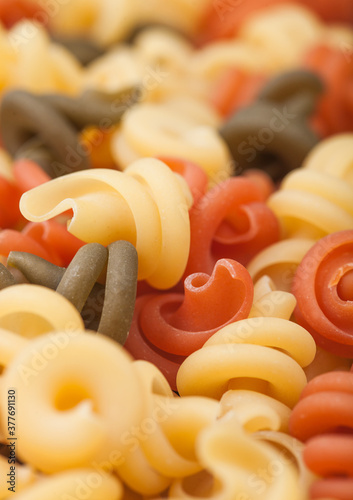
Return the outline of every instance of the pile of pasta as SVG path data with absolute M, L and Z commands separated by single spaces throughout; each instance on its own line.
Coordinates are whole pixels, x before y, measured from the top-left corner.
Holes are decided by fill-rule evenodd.
M 0 346 L 0 500 L 12 497 L 19 500 L 155 500 L 159 499 L 276 500 L 352 500 L 353 490 L 353 6 L 351 0 L 248 0 L 244 2 L 229 0 L 151 0 L 0 1 Z

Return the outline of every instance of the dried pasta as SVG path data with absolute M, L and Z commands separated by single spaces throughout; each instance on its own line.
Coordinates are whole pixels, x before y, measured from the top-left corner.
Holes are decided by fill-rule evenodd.
M 185 356 L 198 349 L 220 328 L 224 325 L 247 317 L 250 311 L 253 297 L 251 280 L 245 268 L 235 261 L 228 259 L 222 259 L 217 262 L 211 276 L 205 273 L 195 273 L 188 276 L 184 283 L 184 294 L 144 295 L 136 300 L 134 318 L 128 339 L 125 346 L 130 353 L 137 359 L 144 359 L 155 363 L 175 389 L 175 377 L 178 368 Z M 198 315 L 194 312 L 203 309 L 203 314 Z
M 293 292 L 297 299 L 297 307 L 295 313 L 296 320 L 310 331 L 319 345 L 326 350 L 342 357 L 353 358 L 353 335 L 351 318 L 352 312 L 352 284 L 353 230 L 347 230 L 331 234 L 322 239 L 313 246 L 305 256 L 299 266 L 293 281 Z
M 320 498 L 324 496 L 332 497 L 339 500 L 346 500 L 351 496 L 353 481 L 353 463 L 352 446 L 353 442 L 351 434 L 352 421 L 353 374 L 346 372 L 329 372 L 313 379 L 304 390 L 298 403 L 294 409 L 290 419 L 290 428 L 293 435 L 306 442 L 303 456 L 308 467 L 316 474 L 323 477 L 314 482 L 310 491 L 312 498 Z
M 92 170 L 71 174 L 44 184 L 24 194 L 21 200 L 21 211 L 28 218 L 34 221 L 46 220 L 55 216 L 70 208 L 74 209 L 74 215 L 68 225 L 68 231 L 86 242 L 98 242 L 104 245 L 120 239 L 129 241 L 136 246 L 139 258 L 139 279 L 145 279 L 157 288 L 168 288 L 177 283 L 184 271 L 188 254 L 190 233 L 187 209 L 191 202 L 191 196 L 185 181 L 171 172 L 166 165 L 156 159 L 144 159 L 131 165 L 124 173 L 105 169 Z M 149 221 L 149 227 L 145 225 L 146 216 Z M 100 223 L 104 218 L 105 224 Z

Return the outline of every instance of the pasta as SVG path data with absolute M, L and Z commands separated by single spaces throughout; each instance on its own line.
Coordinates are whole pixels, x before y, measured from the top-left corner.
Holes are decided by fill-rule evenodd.
M 318 141 L 317 136 L 306 123 L 315 106 L 318 97 L 322 90 L 322 85 L 319 79 L 313 73 L 299 71 L 280 75 L 267 83 L 260 92 L 256 102 L 248 107 L 242 108 L 223 124 L 220 133 L 228 146 L 237 167 L 240 171 L 254 167 L 264 168 L 275 180 L 281 179 L 288 171 L 300 167 L 305 157 Z
M 297 321 L 308 329 L 320 346 L 326 350 L 342 357 L 353 358 L 353 341 L 351 317 L 352 299 L 352 247 L 353 231 L 349 230 L 331 234 L 320 240 L 304 257 L 297 270 L 293 283 L 293 290 L 298 302 L 295 314 Z
M 152 159 L 144 159 L 131 165 L 124 173 L 101 169 L 75 173 L 42 185 L 24 194 L 21 200 L 21 211 L 28 219 L 41 221 L 52 217 L 72 207 L 75 213 L 67 226 L 70 232 L 84 241 L 89 242 L 97 241 L 104 245 L 123 238 L 135 245 L 139 256 L 139 279 L 145 279 L 157 288 L 168 288 L 177 283 L 185 269 L 189 246 L 189 222 L 187 208 L 190 203 L 190 193 L 182 178 L 171 172 L 162 162 Z M 150 222 L 148 229 L 144 222 L 147 218 Z M 116 221 L 120 211 L 120 226 Z M 106 220 L 104 226 L 100 225 L 102 219 Z M 101 202 L 104 196 L 104 206 Z
M 273 213 L 267 208 L 263 194 L 259 188 L 250 179 L 234 177 L 218 184 L 210 190 L 194 204 L 190 212 L 190 224 L 191 232 L 190 253 L 186 270 L 186 276 L 192 273 L 199 272 L 210 273 L 218 259 L 225 257 L 236 260 L 244 265 L 259 251 L 278 240 L 279 236 L 279 224 Z
M 160 369 L 174 389 L 176 372 L 185 356 L 196 350 L 222 326 L 231 322 L 244 318 L 249 314 L 252 302 L 252 284 L 246 271 L 240 264 L 229 259 L 222 259 L 217 262 L 211 276 L 204 273 L 197 273 L 189 275 L 184 282 L 184 294 L 144 295 L 136 301 L 134 318 L 128 339 L 125 346 L 130 353 L 137 359 L 144 359 L 154 362 Z M 202 309 L 203 315 L 194 314 Z
M 0 499 L 121 500 L 351 500 L 353 486 L 352 423 L 353 185 L 352 0 L 192 0 L 0 0 L 0 251 Z
M 304 453 L 304 459 L 308 467 L 316 474 L 323 477 L 315 482 L 311 489 L 311 498 L 320 498 L 325 495 L 340 500 L 346 500 L 351 496 L 353 481 L 353 475 L 352 436 L 350 435 L 352 427 L 352 411 L 353 377 L 351 373 L 345 372 L 329 372 L 314 378 L 305 388 L 297 405 L 294 409 L 290 419 L 290 428 L 293 435 L 306 442 Z M 342 431 L 346 430 L 346 436 Z
M 69 301 L 53 291 L 41 286 L 26 284 L 19 284 L 7 287 L 0 291 L 0 328 L 9 330 L 19 334 L 27 338 L 31 338 L 52 331 L 67 330 L 81 330 L 83 327 L 83 322 L 79 313 Z M 45 302 L 46 307 L 42 308 Z
M 2 139 L 8 151 L 14 156 L 32 158 L 43 167 L 51 177 L 55 177 L 75 171 L 89 168 L 89 159 L 87 153 L 78 142 L 78 130 L 88 125 L 98 125 L 102 128 L 108 128 L 119 121 L 126 108 L 133 103 L 133 97 L 134 89 L 125 90 L 117 94 L 109 95 L 102 93 L 87 91 L 76 99 L 61 95 L 36 96 L 27 92 L 18 90 L 7 93 L 2 100 L 0 120 Z
M 256 317 L 235 322 L 219 330 L 204 344 L 202 348 L 189 356 L 182 364 L 177 376 L 177 385 L 180 395 L 198 394 L 219 399 L 227 390 L 250 390 L 264 394 L 278 400 L 289 407 L 293 407 L 306 383 L 306 377 L 301 367 L 306 366 L 313 360 L 315 353 L 315 343 L 306 330 L 288 320 L 269 316 L 270 317 Z
M 160 105 L 147 103 L 138 105 L 127 112 L 123 120 L 121 129 L 112 140 L 113 154 L 118 164 L 124 169 L 133 161 L 143 156 L 177 156 L 193 162 L 201 166 L 205 171 L 211 181 L 217 182 L 217 178 L 226 178 L 230 176 L 232 168 L 227 148 L 214 129 L 219 122 L 214 112 L 202 103 L 189 99 L 182 98 L 167 102 Z

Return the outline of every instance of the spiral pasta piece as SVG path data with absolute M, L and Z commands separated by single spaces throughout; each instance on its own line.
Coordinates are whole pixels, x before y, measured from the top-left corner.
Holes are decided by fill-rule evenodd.
M 347 133 L 345 134 L 339 134 L 324 140 L 313 149 L 306 158 L 303 164 L 304 168 L 325 174 L 328 174 L 346 181 L 351 186 L 353 186 L 353 133 Z
M 214 128 L 219 121 L 214 112 L 206 105 L 199 101 L 183 98 L 158 104 L 145 103 L 137 105 L 124 116 L 120 130 L 112 140 L 112 147 L 113 155 L 119 165 L 124 169 L 137 158 L 145 156 L 176 156 L 194 162 L 203 168 L 211 181 L 217 182 L 217 178 L 227 178 L 231 173 L 231 164 L 228 149 Z
M 280 219 L 283 237 L 304 237 L 314 239 L 319 239 L 331 233 L 352 228 L 353 224 L 353 190 L 351 186 L 339 178 L 326 174 L 305 168 L 297 170 L 288 174 L 281 185 L 281 189 L 269 198 L 268 205 Z
M 185 268 L 189 250 L 189 241 L 190 237 L 188 207 L 191 203 L 191 197 L 188 187 L 181 177 L 176 175 L 163 163 L 154 159 L 143 159 L 131 165 L 124 173 L 105 169 L 97 169 L 71 174 L 42 185 L 24 194 L 21 199 L 21 211 L 30 220 L 39 221 L 51 218 L 70 208 L 75 212 L 68 224 L 68 231 L 86 242 L 98 242 L 104 245 L 120 239 L 126 240 L 136 246 L 139 259 L 139 279 L 146 279 L 155 288 L 169 288 L 178 282 Z
M 146 397 L 146 412 L 138 427 L 130 431 L 124 438 L 129 447 L 130 452 L 125 461 L 119 468 L 119 474 L 130 488 L 145 495 L 157 494 L 171 484 L 171 478 L 185 477 L 201 470 L 196 453 L 198 436 L 202 430 L 215 421 L 218 413 L 218 403 L 211 399 L 198 397 L 182 398 L 174 397 L 168 384 L 158 369 L 149 363 L 142 361 L 136 361 L 133 366 L 141 379 Z M 189 425 L 189 432 L 186 439 L 182 438 L 185 424 Z
M 306 378 L 302 368 L 311 362 L 315 354 L 315 343 L 307 331 L 298 325 L 284 319 L 271 317 L 261 317 L 242 320 L 226 326 L 213 335 L 200 350 L 190 355 L 182 364 L 177 375 L 177 387 L 181 395 L 197 394 L 219 399 L 228 389 L 248 389 L 265 394 L 278 400 L 290 408 L 295 405 L 306 383 Z
M 310 331 L 318 344 L 326 350 L 340 356 L 349 358 L 353 356 L 352 305 L 352 286 L 353 230 L 348 230 L 335 233 L 327 236 L 316 243 L 303 259 L 297 270 L 293 283 L 293 292 L 297 299 L 297 307 L 295 311 L 295 316 L 298 322 Z
M 294 276 L 297 268 L 305 255 L 315 243 L 315 240 L 304 238 L 293 238 L 281 241 L 270 245 L 260 252 L 248 263 L 247 268 L 252 278 L 255 283 L 264 276 L 269 276 L 274 283 L 277 289 L 289 292 L 291 290 Z
M 250 179 L 235 177 L 222 182 L 209 191 L 194 204 L 190 212 L 191 241 L 190 246 L 190 253 L 186 270 L 186 275 L 196 272 L 203 272 L 210 273 L 218 259 L 225 257 L 236 260 L 244 265 L 248 263 L 252 256 L 256 255 L 259 251 L 278 240 L 279 236 L 279 227 L 277 219 L 265 203 L 265 198 L 258 187 Z
M 333 497 L 339 500 L 345 500 L 350 498 L 353 484 L 353 440 L 351 435 L 353 418 L 352 410 L 353 394 L 353 374 L 346 372 L 331 372 L 313 378 L 304 390 L 298 403 L 292 413 L 290 420 L 290 430 L 293 435 L 306 442 L 304 453 L 304 459 L 308 467 L 316 474 L 323 477 L 315 482 L 311 489 L 311 498 L 320 498 L 324 496 Z
M 204 342 L 220 328 L 224 325 L 247 317 L 251 309 L 253 294 L 252 282 L 244 267 L 238 263 L 229 259 L 222 259 L 217 262 L 211 276 L 204 273 L 197 273 L 189 275 L 184 282 L 184 295 L 180 294 L 144 295 L 137 299 L 133 321 L 125 347 L 135 358 L 148 360 L 156 364 L 174 388 L 176 372 L 184 357 L 202 346 Z
M 121 434 L 131 426 L 138 423 L 143 410 L 140 382 L 135 374 L 128 356 L 117 344 L 97 334 L 87 333 L 83 335 L 63 331 L 44 335 L 30 341 L 7 367 L 2 379 L 2 388 L 15 387 L 18 401 L 16 422 L 21 431 L 21 438 L 17 444 L 18 456 L 42 471 L 53 473 L 69 468 L 90 466 L 95 461 L 109 460 L 113 453 L 117 463 L 122 460 L 127 448 L 121 440 Z M 92 364 L 96 366 L 100 359 L 104 367 L 99 374 L 92 371 Z M 7 403 L 7 391 L 2 393 L 1 403 L 3 409 Z M 119 411 L 120 405 L 124 405 L 124 412 Z M 6 425 L 2 418 L 2 426 Z
M 298 474 L 292 464 L 284 461 L 280 453 L 267 443 L 261 442 L 242 430 L 234 415 L 229 418 L 223 418 L 200 433 L 198 452 L 201 462 L 208 473 L 174 482 L 171 488 L 169 499 L 183 499 L 206 498 L 224 500 L 231 500 L 235 498 L 246 498 L 252 500 L 258 498 L 272 500 L 284 498 L 301 499 L 303 494 L 297 482 Z M 281 473 L 276 473 L 277 465 L 280 465 Z M 264 469 L 267 474 L 266 478 L 262 474 Z

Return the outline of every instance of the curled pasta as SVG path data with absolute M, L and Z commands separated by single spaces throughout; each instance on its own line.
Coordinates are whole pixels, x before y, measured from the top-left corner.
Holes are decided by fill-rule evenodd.
M 164 490 L 171 482 L 171 478 L 178 478 L 188 476 L 201 470 L 196 451 L 198 438 L 201 431 L 216 420 L 218 412 L 218 403 L 211 399 L 198 397 L 182 398 L 174 397 L 168 384 L 156 367 L 143 361 L 136 361 L 133 366 L 141 379 L 146 397 L 146 412 L 137 429 L 132 429 L 124 438 L 129 446 L 129 455 L 118 471 L 120 476 L 130 488 L 145 495 L 149 495 Z M 186 424 L 190 427 L 187 439 L 181 439 Z
M 251 500 L 261 497 L 265 500 L 270 500 L 280 499 L 284 496 L 293 500 L 302 498 L 303 492 L 298 485 L 298 474 L 293 465 L 283 458 L 282 454 L 267 443 L 261 442 L 241 429 L 236 418 L 233 414 L 230 418 L 225 417 L 208 427 L 200 433 L 198 451 L 201 463 L 208 472 L 197 476 L 192 476 L 181 481 L 175 481 L 170 489 L 170 499 L 185 499 L 204 498 L 224 500 L 231 500 L 237 498 L 245 498 Z M 277 467 L 281 469 L 281 473 L 276 473 Z M 262 474 L 265 469 L 266 477 Z
M 44 472 L 57 472 L 70 468 L 92 466 L 94 461 L 114 460 L 117 464 L 122 461 L 127 448 L 121 440 L 121 433 L 139 422 L 143 409 L 143 401 L 141 397 L 141 385 L 133 369 L 128 355 L 115 343 L 105 337 L 87 332 L 83 335 L 66 331 L 61 331 L 38 337 L 30 341 L 11 362 L 2 376 L 2 388 L 16 387 L 16 402 L 18 401 L 16 421 L 21 431 L 21 438 L 17 443 L 17 453 L 25 462 Z M 7 390 L 3 389 L 1 398 L 2 416 L 7 402 Z M 92 371 L 92 365 L 97 366 L 97 362 L 102 362 L 103 366 L 99 373 Z M 7 425 L 2 417 L 2 428 Z M 120 406 L 124 406 L 124 412 L 120 412 Z
M 184 294 L 144 295 L 137 299 L 133 321 L 125 347 L 135 358 L 148 360 L 156 364 L 174 388 L 176 372 L 184 357 L 202 346 L 206 340 L 225 324 L 247 317 L 251 309 L 253 294 L 252 282 L 244 267 L 238 263 L 229 259 L 222 259 L 217 262 L 211 276 L 204 273 L 197 273 L 189 275 L 184 281 Z
M 281 189 L 269 198 L 268 205 L 280 219 L 283 237 L 301 237 L 313 239 L 318 239 L 330 233 L 353 228 L 353 188 L 341 179 L 328 174 L 309 169 L 303 168 L 294 171 L 287 175 L 281 185 Z
M 346 372 L 330 372 L 313 378 L 304 390 L 298 403 L 292 413 L 290 420 L 290 433 L 306 443 L 303 455 L 307 466 L 316 474 L 323 477 L 315 482 L 310 490 L 311 498 L 320 498 L 324 496 L 332 497 L 342 500 L 346 500 L 351 495 L 353 483 L 353 439 L 351 435 L 353 418 L 352 410 L 353 396 L 353 374 Z
M 190 212 L 190 222 L 191 234 L 190 253 L 186 270 L 186 275 L 196 272 L 203 272 L 210 273 L 218 259 L 225 257 L 236 260 L 244 265 L 248 263 L 252 256 L 256 255 L 259 251 L 278 240 L 279 236 L 279 227 L 277 219 L 265 203 L 265 198 L 258 187 L 249 179 L 238 177 L 234 177 L 220 183 L 210 190 L 194 204 Z
M 124 169 L 137 158 L 145 156 L 175 156 L 189 160 L 201 166 L 205 171 L 211 181 L 217 182 L 217 178 L 227 178 L 231 173 L 232 168 L 228 150 L 226 146 L 215 129 L 219 121 L 214 112 L 206 105 L 199 101 L 183 98 L 158 104 L 145 103 L 137 105 L 127 113 L 122 121 L 121 128 L 112 139 L 112 147 L 113 155 L 119 165 Z
M 263 250 L 256 254 L 254 258 L 248 263 L 247 268 L 254 282 L 267 275 L 272 279 L 277 289 L 289 292 L 292 287 L 293 278 L 296 270 L 305 255 L 315 243 L 315 240 L 304 238 L 293 238 L 281 241 L 268 246 Z
M 352 303 L 353 251 L 353 230 L 347 230 L 331 234 L 320 240 L 306 254 L 298 268 L 293 283 L 293 291 L 297 300 L 297 307 L 295 311 L 296 320 L 302 325 L 307 328 L 321 347 L 328 351 L 343 357 L 353 357 Z
M 71 174 L 44 184 L 24 194 L 21 199 L 21 211 L 30 220 L 39 221 L 51 218 L 70 208 L 74 211 L 73 217 L 68 224 L 68 231 L 87 242 L 98 242 L 104 245 L 120 239 L 126 240 L 136 246 L 139 260 L 139 279 L 145 279 L 156 288 L 169 288 L 178 282 L 184 272 L 188 255 L 190 234 L 188 208 L 192 201 L 189 190 L 184 180 L 175 174 L 163 163 L 154 159 L 143 159 L 131 165 L 124 173 L 105 169 L 97 169 Z
M 306 378 L 302 367 L 308 365 L 315 356 L 315 344 L 309 333 L 303 328 L 296 324 L 281 318 L 267 317 L 257 317 L 232 323 L 221 329 L 206 342 L 201 349 L 191 354 L 183 363 L 178 371 L 177 380 L 178 391 L 182 395 L 197 394 L 219 399 L 228 390 L 243 389 L 263 393 L 278 400 L 290 408 L 294 406 L 306 384 Z

